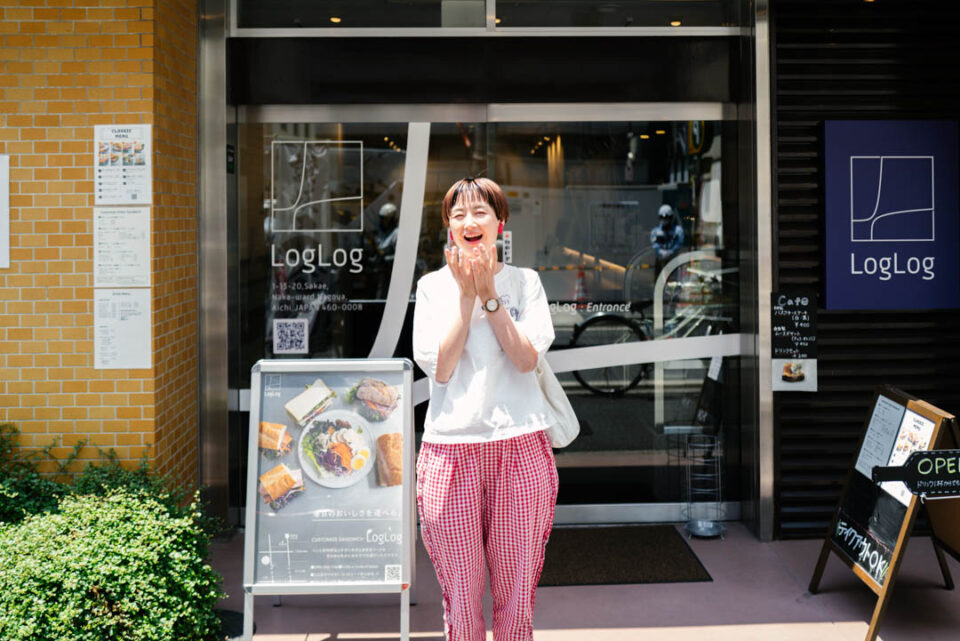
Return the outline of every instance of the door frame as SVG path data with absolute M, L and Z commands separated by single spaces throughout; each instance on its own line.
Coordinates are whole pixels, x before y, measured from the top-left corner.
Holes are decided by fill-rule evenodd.
M 229 124 L 340 123 L 406 123 L 427 121 L 431 123 L 574 122 L 660 122 L 694 120 L 721 121 L 744 120 L 737 104 L 716 102 L 652 102 L 648 103 L 539 103 L 431 104 L 274 105 L 238 106 L 228 119 Z M 679 502 L 557 505 L 555 523 L 562 524 L 668 522 L 682 521 L 686 505 Z M 212 313 L 205 304 L 201 310 L 201 371 L 208 372 L 200 379 L 201 397 L 214 398 L 226 390 L 225 412 L 249 410 L 249 389 L 230 388 L 226 368 L 204 368 L 203 362 L 216 357 L 216 362 L 227 363 L 227 346 L 224 340 L 219 358 L 208 339 L 215 338 L 218 347 L 227 333 L 226 299 L 220 296 L 224 309 L 222 315 Z M 215 248 L 201 242 L 201 281 L 205 282 L 204 266 L 227 260 L 227 243 Z M 741 516 L 741 501 L 722 502 L 721 512 L 726 520 L 739 520 Z M 213 432 L 208 411 L 200 427 L 200 444 L 212 442 Z M 756 316 L 754 295 L 741 298 L 741 315 Z M 745 335 L 739 355 L 743 357 L 756 356 L 750 345 L 757 336 Z M 743 417 L 742 429 L 756 434 L 757 426 L 756 416 L 748 412 Z M 242 514 L 230 514 L 228 522 L 242 522 Z M 217 456 L 226 458 L 226 446 L 217 449 Z M 205 224 L 201 214 L 201 227 L 206 229 L 215 223 L 210 220 Z M 204 484 L 211 486 L 209 475 L 203 475 Z M 208 253 L 217 260 L 203 260 Z M 753 194 L 746 199 L 752 208 Z M 757 390 L 744 390 L 753 396 Z M 743 498 L 755 502 L 756 496 Z M 235 205 L 237 198 L 229 198 Z M 230 217 L 225 211 L 224 220 Z

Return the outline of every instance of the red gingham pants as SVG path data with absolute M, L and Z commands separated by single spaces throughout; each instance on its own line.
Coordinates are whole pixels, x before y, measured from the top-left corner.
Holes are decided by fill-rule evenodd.
M 558 483 L 555 461 L 546 433 L 541 431 L 508 439 L 479 444 L 445 444 L 423 443 L 417 462 L 417 495 L 422 537 L 442 588 L 445 630 L 448 641 L 481 641 L 486 637 L 481 601 L 486 576 L 484 561 L 490 572 L 493 603 L 493 633 L 495 641 L 531 641 L 533 637 L 533 614 L 536 588 L 542 569 L 546 543 L 552 528 Z

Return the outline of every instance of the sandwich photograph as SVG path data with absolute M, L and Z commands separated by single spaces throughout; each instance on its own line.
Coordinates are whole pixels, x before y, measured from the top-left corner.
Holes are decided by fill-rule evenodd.
M 301 469 L 291 470 L 286 464 L 281 463 L 260 476 L 259 480 L 260 484 L 259 493 L 273 510 L 278 510 L 287 504 L 291 499 L 305 490 Z
M 396 388 L 376 379 L 368 378 L 362 378 L 347 394 L 346 401 L 349 403 L 356 402 L 361 416 L 371 421 L 384 421 L 396 409 L 399 396 Z
M 278 458 L 290 452 L 293 438 L 284 424 L 260 421 L 259 425 L 258 440 L 258 444 L 262 454 L 265 458 L 272 459 Z

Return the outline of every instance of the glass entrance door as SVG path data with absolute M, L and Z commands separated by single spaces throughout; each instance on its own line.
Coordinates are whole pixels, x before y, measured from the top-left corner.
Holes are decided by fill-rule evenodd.
M 582 434 L 573 445 L 556 453 L 561 480 L 558 519 L 572 521 L 679 520 L 693 481 L 686 465 L 685 444 L 690 434 L 715 435 L 723 440 L 715 455 L 724 459 L 721 500 L 736 506 L 739 468 L 738 363 L 739 294 L 736 122 L 721 120 L 598 121 L 576 119 L 548 122 L 435 122 L 415 129 L 406 122 L 241 122 L 237 130 L 237 210 L 232 231 L 236 248 L 230 331 L 232 380 L 241 390 L 249 385 L 249 368 L 260 358 L 362 358 L 385 346 L 396 356 L 411 357 L 410 337 L 416 278 L 442 267 L 446 233 L 440 218 L 440 202 L 449 185 L 463 176 L 488 176 L 504 186 L 512 214 L 500 250 L 503 261 L 538 271 L 549 299 L 556 335 L 550 357 L 581 422 Z M 234 468 L 246 461 L 241 437 L 235 447 Z M 232 483 L 232 504 L 242 505 L 242 483 Z M 423 192 L 422 202 L 404 199 L 404 189 Z M 245 425 L 242 405 L 234 415 L 237 433 Z M 426 405 L 423 397 L 417 412 L 419 430 Z

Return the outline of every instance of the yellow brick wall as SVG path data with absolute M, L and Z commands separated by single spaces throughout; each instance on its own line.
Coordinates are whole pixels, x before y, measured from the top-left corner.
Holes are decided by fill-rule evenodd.
M 198 11 L 195 0 L 156 0 L 153 41 L 154 117 L 155 168 L 154 173 L 154 316 L 156 388 L 156 439 L 158 471 L 179 476 L 184 483 L 196 481 L 198 458 L 198 246 L 197 230 L 198 168 L 197 96 L 196 92 Z
M 0 0 L 0 153 L 10 154 L 11 174 L 10 270 L 0 270 L 0 420 L 18 424 L 24 447 L 41 447 L 59 435 L 63 444 L 60 455 L 80 439 L 102 448 L 114 448 L 121 459 L 136 462 L 145 453 L 151 457 L 151 466 L 187 485 L 195 482 L 197 459 L 197 189 L 196 80 L 197 2 L 173 0 Z M 153 124 L 153 206 L 151 210 L 153 370 L 94 370 L 92 288 L 93 129 L 95 124 Z M 82 459 L 98 456 L 95 447 L 84 449 Z

